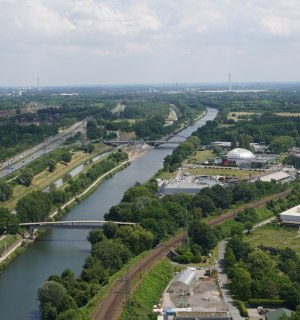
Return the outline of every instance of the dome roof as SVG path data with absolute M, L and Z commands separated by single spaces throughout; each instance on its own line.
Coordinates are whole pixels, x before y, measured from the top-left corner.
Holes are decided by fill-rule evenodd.
M 227 158 L 230 159 L 255 159 L 255 155 L 250 151 L 246 149 L 242 148 L 237 148 L 233 149 L 227 153 Z

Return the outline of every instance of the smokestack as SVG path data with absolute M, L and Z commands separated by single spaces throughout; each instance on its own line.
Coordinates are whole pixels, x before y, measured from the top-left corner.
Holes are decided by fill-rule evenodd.
M 229 73 L 229 91 L 231 91 L 232 90 L 231 85 L 231 73 Z

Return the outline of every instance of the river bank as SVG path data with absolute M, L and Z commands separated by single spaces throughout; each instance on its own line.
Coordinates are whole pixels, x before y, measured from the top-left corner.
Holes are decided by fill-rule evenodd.
M 96 188 L 102 183 L 104 179 L 121 170 L 132 162 L 141 157 L 148 151 L 154 147 L 149 147 L 143 150 L 135 150 L 135 152 L 130 152 L 128 156 L 130 157 L 125 161 L 115 167 L 109 171 L 102 175 L 97 179 L 85 190 L 81 193 L 75 196 L 63 205 L 61 206 L 60 210 L 55 210 L 49 217 L 50 220 L 53 219 L 57 220 L 63 217 L 66 212 L 62 211 L 65 209 L 69 210 L 78 203 L 78 200 L 82 200 L 86 197 L 90 195 L 94 190 Z M 23 252 L 25 249 L 31 243 L 33 239 L 29 239 L 29 233 L 23 239 L 19 239 L 11 246 L 7 249 L 5 253 L 0 258 L 0 271 L 3 271 L 13 259 L 12 256 L 14 253 L 14 257 Z M 27 243 L 24 247 L 23 246 L 24 250 L 19 250 L 19 252 L 15 252 L 23 243 Z M 35 238 L 41 231 L 35 233 Z M 5 260 L 9 259 L 9 261 Z
M 71 268 L 77 276 L 80 274 L 85 259 L 90 253 L 90 244 L 85 240 L 89 232 L 85 230 L 52 230 L 44 233 L 34 245 L 29 247 L 23 254 L 18 256 L 2 274 L 0 278 L 0 318 L 14 320 L 25 319 L 32 320 L 39 319 L 38 303 L 36 300 L 37 287 L 41 285 L 51 274 L 59 274 L 67 268 Z M 147 157 L 139 155 L 126 169 L 115 173 L 111 179 L 105 179 L 95 191 L 75 206 L 61 220 L 70 220 L 69 216 L 74 220 L 81 220 L 85 219 L 94 220 L 102 220 L 104 215 L 110 208 L 121 200 L 125 191 L 137 182 L 142 183 L 151 178 L 163 165 L 164 158 L 172 152 L 176 145 L 167 143 L 155 148 L 150 148 L 146 152 Z M 171 140 L 176 141 L 184 140 L 189 136 L 199 127 L 204 125 L 206 121 L 214 119 L 217 113 L 217 110 L 209 108 L 206 116 L 198 121 L 195 125 L 181 131 L 180 136 L 171 137 Z

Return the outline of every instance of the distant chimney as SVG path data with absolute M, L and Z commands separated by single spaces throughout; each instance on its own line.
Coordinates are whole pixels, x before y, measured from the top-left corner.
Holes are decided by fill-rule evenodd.
M 229 91 L 231 91 L 232 90 L 231 85 L 231 73 L 229 73 Z

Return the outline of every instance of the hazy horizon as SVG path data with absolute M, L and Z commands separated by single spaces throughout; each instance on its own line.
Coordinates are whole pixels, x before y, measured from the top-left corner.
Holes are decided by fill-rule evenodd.
M 164 2 L 156 0 L 129 0 L 125 2 L 120 0 L 22 0 L 3 0 L 1 4 L 0 21 L 1 46 L 0 55 L 0 86 L 10 87 L 14 86 L 37 86 L 39 77 L 39 86 L 66 86 L 68 82 L 74 86 L 87 85 L 103 85 L 165 83 L 227 83 L 228 73 L 232 73 L 232 83 L 267 82 L 295 82 L 299 80 L 298 68 L 299 63 L 298 52 L 300 45 L 300 3 L 296 0 L 250 0 L 246 2 L 229 0 L 219 0 L 203 1 L 193 0 Z

